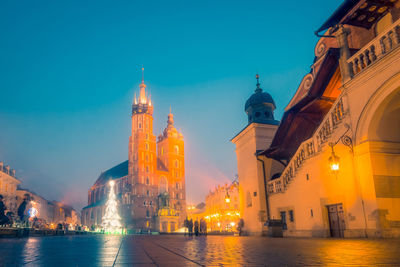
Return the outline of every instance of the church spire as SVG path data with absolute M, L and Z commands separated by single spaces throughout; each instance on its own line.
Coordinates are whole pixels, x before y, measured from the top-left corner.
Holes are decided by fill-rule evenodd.
M 140 85 L 140 90 L 139 103 L 142 104 L 146 104 L 147 102 L 146 92 L 145 90 L 146 86 L 144 82 L 144 68 L 142 68 L 142 83 Z
M 170 111 L 168 115 L 168 121 L 167 122 L 169 127 L 171 125 L 172 127 L 174 123 L 173 119 L 173 115 L 171 109 L 171 105 L 170 107 Z

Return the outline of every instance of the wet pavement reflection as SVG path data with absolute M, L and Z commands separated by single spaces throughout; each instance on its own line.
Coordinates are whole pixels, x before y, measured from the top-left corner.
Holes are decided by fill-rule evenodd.
M 143 266 L 266 266 L 282 266 L 305 265 L 338 266 L 352 265 L 357 266 L 400 266 L 400 239 L 357 239 L 353 240 L 343 239 L 291 239 L 256 237 L 213 236 L 189 237 L 165 235 L 157 236 L 123 236 L 101 235 L 88 235 L 86 236 L 73 236 L 37 237 L 14 239 L 0 239 L 0 266 Z

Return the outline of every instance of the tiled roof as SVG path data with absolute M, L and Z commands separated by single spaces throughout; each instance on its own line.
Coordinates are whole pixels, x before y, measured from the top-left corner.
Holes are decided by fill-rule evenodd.
M 102 185 L 106 183 L 108 181 L 112 179 L 117 179 L 125 176 L 128 175 L 128 167 L 129 163 L 128 160 L 125 161 L 117 165 L 102 173 L 99 177 L 95 183 L 95 185 Z

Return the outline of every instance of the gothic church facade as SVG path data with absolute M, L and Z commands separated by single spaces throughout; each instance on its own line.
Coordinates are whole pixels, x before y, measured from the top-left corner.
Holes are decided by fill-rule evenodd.
M 185 174 L 184 161 L 184 141 L 182 133 L 178 132 L 174 125 L 173 113 L 169 112 L 166 129 L 157 137 L 153 132 L 153 106 L 151 100 L 146 91 L 146 85 L 142 79 L 139 96 L 134 98 L 131 121 L 132 125 L 129 140 L 129 155 L 127 160 L 102 173 L 88 192 L 88 205 L 82 209 L 82 223 L 89 227 L 100 227 L 109 189 L 108 183 L 112 178 L 116 183 L 115 190 L 120 206 L 120 214 L 123 219 L 124 227 L 134 232 L 147 231 L 172 232 L 181 227 L 186 214 Z

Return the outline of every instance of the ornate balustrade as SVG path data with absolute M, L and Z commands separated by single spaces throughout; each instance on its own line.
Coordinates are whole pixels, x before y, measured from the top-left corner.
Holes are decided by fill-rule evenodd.
M 400 18 L 389 28 L 385 31 L 380 34 L 362 48 L 355 54 L 347 60 L 353 75 L 356 75 L 373 63 L 383 57 L 400 44 Z
M 347 113 L 344 108 L 344 97 L 339 97 L 335 102 L 326 116 L 312 137 L 302 142 L 294 155 L 284 170 L 279 178 L 267 182 L 267 189 L 269 194 L 284 192 L 290 182 L 294 179 L 295 175 L 304 164 L 307 159 L 313 157 L 321 151 L 323 146 L 329 139 L 333 132 L 343 120 L 343 119 Z

